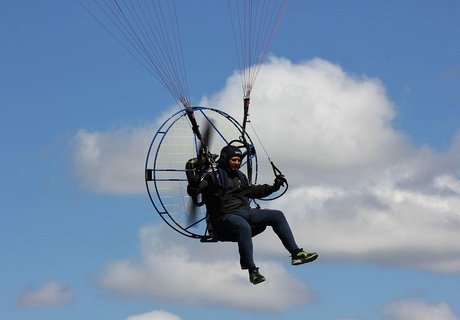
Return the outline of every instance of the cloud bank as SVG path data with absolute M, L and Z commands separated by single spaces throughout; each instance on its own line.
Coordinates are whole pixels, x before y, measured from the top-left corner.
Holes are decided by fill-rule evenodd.
M 285 59 L 273 58 L 261 69 L 251 101 L 251 123 L 256 129 L 271 157 L 289 179 L 290 191 L 280 199 L 266 204 L 284 210 L 299 244 L 309 250 L 318 250 L 323 260 L 361 261 L 450 273 L 460 273 L 460 178 L 460 133 L 453 137 L 451 148 L 442 154 L 426 146 L 413 146 L 409 137 L 392 126 L 396 108 L 386 93 L 383 83 L 379 79 L 348 74 L 339 66 L 319 58 L 296 64 Z M 113 293 L 162 299 L 181 299 L 190 304 L 200 304 L 192 292 L 217 305 L 230 305 L 246 308 L 248 303 L 231 292 L 245 291 L 246 282 L 235 262 L 239 259 L 210 261 L 193 259 L 189 250 L 174 252 L 155 249 L 145 252 L 141 262 L 119 261 L 109 265 L 101 282 L 102 286 Z M 76 176 L 84 186 L 97 191 L 123 194 L 145 192 L 143 171 L 145 155 L 154 130 L 151 126 L 101 132 L 80 131 L 75 135 L 73 152 Z M 260 293 L 261 301 L 251 301 L 251 305 L 266 309 L 265 293 L 286 286 L 301 299 L 290 304 L 283 299 L 266 301 L 274 310 L 309 301 L 311 296 L 305 283 L 298 287 L 281 265 L 268 261 L 267 265 L 279 280 L 271 279 Z M 224 89 L 213 96 L 204 98 L 201 104 L 218 108 L 237 118 L 242 112 L 240 77 L 235 74 L 229 78 Z M 268 232 L 262 235 L 258 250 L 267 257 L 285 255 L 276 238 Z M 269 167 L 261 162 L 259 182 L 269 182 L 273 179 Z M 196 271 L 212 275 L 204 281 L 197 281 L 193 275 Z M 231 294 L 225 296 L 212 290 L 224 284 Z M 164 291 L 156 289 L 166 282 L 179 281 Z M 175 289 L 185 281 L 194 283 L 188 288 Z M 200 249 L 193 247 L 193 253 L 201 256 Z
M 249 284 L 247 272 L 242 272 L 239 266 L 237 252 L 234 243 L 214 245 L 193 244 L 175 239 L 166 240 L 171 233 L 162 226 L 147 226 L 142 229 L 140 234 L 143 255 L 142 261 L 137 263 L 129 260 L 112 262 L 108 265 L 103 276 L 100 280 L 99 285 L 112 294 L 127 297 L 141 297 L 156 300 L 174 302 L 190 306 L 195 305 L 229 307 L 244 309 L 272 311 L 282 310 L 295 305 L 308 303 L 312 297 L 307 284 L 300 279 L 293 278 L 280 264 L 268 261 L 261 262 L 270 280 L 263 284 L 254 287 Z M 251 295 L 251 299 L 246 298 Z

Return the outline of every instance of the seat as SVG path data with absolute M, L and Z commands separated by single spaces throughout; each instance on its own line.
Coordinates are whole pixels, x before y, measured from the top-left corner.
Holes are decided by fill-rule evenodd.
M 225 242 L 237 242 L 235 236 L 227 232 L 217 225 L 213 226 L 209 220 L 210 219 L 206 219 L 207 223 L 207 227 L 206 230 L 205 235 L 201 237 L 200 242 L 218 242 L 220 241 Z M 263 232 L 266 228 L 266 226 L 256 226 L 252 225 L 251 228 L 252 237 L 253 237 Z

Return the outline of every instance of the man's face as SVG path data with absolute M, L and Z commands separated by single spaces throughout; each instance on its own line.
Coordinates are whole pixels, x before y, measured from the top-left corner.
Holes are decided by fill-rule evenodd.
M 228 162 L 228 165 L 231 170 L 236 170 L 240 168 L 241 162 L 241 158 L 237 156 L 233 156 L 235 157 L 231 157 Z

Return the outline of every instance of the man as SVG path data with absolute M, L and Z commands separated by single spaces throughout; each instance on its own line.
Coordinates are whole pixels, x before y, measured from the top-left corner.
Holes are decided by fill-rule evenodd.
M 239 148 L 232 145 L 227 145 L 221 151 L 216 170 L 208 172 L 201 180 L 197 177 L 190 179 L 187 191 L 190 196 L 196 196 L 201 193 L 209 215 L 211 225 L 219 240 L 229 240 L 238 242 L 241 268 L 248 269 L 250 283 L 257 284 L 265 281 L 265 277 L 260 274 L 254 262 L 252 236 L 264 230 L 266 226 L 271 226 L 292 258 L 291 262 L 293 266 L 313 261 L 318 257 L 318 253 L 308 253 L 297 246 L 289 225 L 283 213 L 278 210 L 250 208 L 250 199 L 257 199 L 265 197 L 278 190 L 284 184 L 285 180 L 282 176 L 276 177 L 273 185 L 249 185 L 247 177 L 239 170 L 243 156 Z

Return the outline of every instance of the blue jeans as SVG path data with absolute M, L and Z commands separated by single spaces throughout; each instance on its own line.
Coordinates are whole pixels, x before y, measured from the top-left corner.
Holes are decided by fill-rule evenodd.
M 251 225 L 256 226 L 271 226 L 288 252 L 292 253 L 298 248 L 289 225 L 282 211 L 278 210 L 264 209 L 249 209 L 227 214 L 223 218 L 222 225 L 226 232 L 230 233 L 236 238 L 238 245 L 240 257 L 241 269 L 249 269 L 256 268 L 253 257 L 253 246 L 251 230 Z

